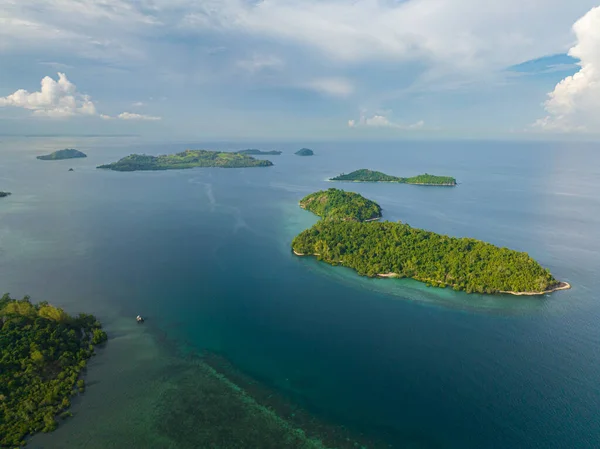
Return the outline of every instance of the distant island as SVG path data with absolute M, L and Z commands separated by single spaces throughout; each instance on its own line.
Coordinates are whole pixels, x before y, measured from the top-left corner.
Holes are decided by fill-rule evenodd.
M 388 175 L 384 173 L 367 169 L 360 169 L 347 174 L 342 174 L 330 179 L 332 181 L 368 182 L 380 182 L 401 183 L 434 186 L 456 186 L 456 179 L 452 177 L 431 175 L 426 173 L 421 175 L 407 178 Z
M 37 159 L 42 160 L 60 160 L 78 158 L 84 158 L 88 156 L 84 153 L 75 149 L 62 149 L 64 150 L 59 150 L 47 155 L 37 156 Z
M 0 191 L 0 198 L 6 197 L 12 194 L 9 192 Z
M 457 238 L 415 228 L 400 222 L 367 222 L 373 218 L 379 217 L 381 208 L 375 203 L 357 194 L 335 189 L 310 194 L 300 201 L 300 206 L 323 217 L 317 224 L 295 237 L 292 243 L 292 250 L 297 255 L 315 255 L 318 259 L 334 265 L 343 265 L 354 269 L 361 275 L 372 277 L 408 277 L 438 287 L 451 287 L 457 291 L 463 290 L 469 293 L 508 293 L 516 295 L 537 295 L 570 288 L 568 283 L 557 281 L 546 268 L 541 266 L 526 253 L 498 247 L 472 238 Z
M 221 152 L 205 150 L 187 150 L 183 152 L 171 155 L 152 156 L 135 154 L 125 157 L 114 163 L 97 166 L 100 169 L 107 169 L 118 171 L 157 170 L 184 169 L 199 167 L 241 168 L 246 167 L 265 167 L 274 165 L 271 161 L 265 160 L 258 160 L 248 155 L 239 153 L 229 152 Z
M 314 155 L 314 154 L 313 150 L 307 148 L 303 148 L 294 153 L 300 156 L 310 156 Z
M 6 294 L 0 298 L 0 374 L 0 447 L 17 447 L 25 445 L 25 437 L 38 432 L 50 432 L 58 427 L 57 416 L 64 419 L 70 416 L 71 395 L 84 392 L 85 383 L 81 376 L 89 358 L 94 354 L 94 346 L 106 342 L 107 336 L 93 315 L 80 314 L 75 318 L 62 310 L 47 303 L 32 304 L 28 297 L 17 301 Z
M 257 149 L 248 149 L 244 150 L 242 150 L 237 152 L 237 153 L 250 155 L 281 155 L 282 151 L 277 150 L 265 151 Z

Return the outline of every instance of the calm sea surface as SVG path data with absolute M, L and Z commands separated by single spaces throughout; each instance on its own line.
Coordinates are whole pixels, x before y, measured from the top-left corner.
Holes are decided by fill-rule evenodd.
M 600 439 L 600 145 L 579 143 L 454 142 L 314 144 L 315 157 L 296 157 L 292 152 L 306 144 L 239 144 L 141 145 L 109 139 L 53 139 L 0 141 L 0 188 L 14 193 L 0 202 L 0 290 L 52 302 L 71 311 L 93 312 L 105 322 L 111 341 L 90 366 L 86 394 L 74 404 L 75 416 L 50 435 L 36 436 L 29 445 L 34 448 L 103 448 L 168 447 L 161 436 L 196 431 L 190 420 L 170 423 L 150 442 L 143 440 L 151 430 L 156 396 L 178 386 L 173 361 L 182 351 L 211 350 L 229 359 L 236 367 L 321 419 L 388 442 L 392 448 L 430 449 L 539 448 L 599 448 Z M 573 289 L 540 298 L 487 297 L 429 288 L 411 280 L 376 280 L 357 277 L 352 271 L 291 255 L 291 238 L 317 220 L 296 203 L 309 192 L 333 186 L 326 178 L 362 167 L 405 177 L 425 172 L 456 177 L 460 184 L 456 189 L 383 184 L 338 184 L 379 202 L 386 218 L 454 236 L 469 236 L 529 253 L 557 277 L 572 284 Z M 267 157 L 276 164 L 271 168 L 217 169 L 123 173 L 95 170 L 95 166 L 135 152 L 167 154 L 187 147 L 220 149 L 279 148 L 285 153 Z M 34 156 L 65 147 L 75 147 L 89 154 L 87 160 L 37 161 Z M 137 313 L 149 318 L 143 327 L 133 323 Z

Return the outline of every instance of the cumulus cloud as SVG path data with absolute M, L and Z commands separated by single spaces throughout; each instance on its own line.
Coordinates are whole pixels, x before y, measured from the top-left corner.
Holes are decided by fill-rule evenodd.
M 359 121 L 352 119 L 348 121 L 348 126 L 351 128 L 365 127 L 376 128 L 387 128 L 403 130 L 416 130 L 424 127 L 425 123 L 421 120 L 411 124 L 404 124 L 390 120 L 386 115 L 380 114 L 375 114 L 371 116 L 367 116 L 363 114 L 359 120 Z
M 354 87 L 351 82 L 343 78 L 318 78 L 303 85 L 303 87 L 328 95 L 338 97 L 346 97 L 350 95 L 354 92 Z
M 556 86 L 553 91 L 548 94 L 548 98 L 544 104 L 547 115 L 534 123 L 533 127 L 541 130 L 569 132 L 576 131 L 597 131 L 600 124 L 600 7 L 594 7 L 572 26 L 578 42 L 569 51 L 569 55 L 578 59 L 580 68 L 578 72 L 561 80 Z
M 58 73 L 58 80 L 55 80 L 48 76 L 44 77 L 41 81 L 41 86 L 40 91 L 30 93 L 26 90 L 20 89 L 12 94 L 5 97 L 0 97 L 0 107 L 14 107 L 32 110 L 34 115 L 54 117 L 65 117 L 77 115 L 86 115 L 91 116 L 96 115 L 96 107 L 89 96 L 79 93 L 75 85 L 68 80 L 67 76 L 63 73 Z
M 58 73 L 58 81 L 48 76 L 42 78 L 40 91 L 30 93 L 24 89 L 19 89 L 12 94 L 4 97 L 0 97 L 0 107 L 14 107 L 33 111 L 33 115 L 57 118 L 63 118 L 77 116 L 95 116 L 105 120 L 117 119 L 126 120 L 141 120 L 152 121 L 161 120 L 161 117 L 127 112 L 123 112 L 115 117 L 97 112 L 96 107 L 90 96 L 78 92 L 76 85 L 71 82 L 64 73 Z

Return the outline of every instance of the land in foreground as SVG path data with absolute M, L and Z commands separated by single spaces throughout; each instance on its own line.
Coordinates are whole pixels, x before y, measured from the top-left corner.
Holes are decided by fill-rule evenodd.
M 39 432 L 50 432 L 58 426 L 57 414 L 63 419 L 69 416 L 70 397 L 85 390 L 85 382 L 80 376 L 89 359 L 94 353 L 94 346 L 106 342 L 107 336 L 94 316 L 83 314 L 73 317 L 63 311 L 46 303 L 32 304 L 27 297 L 18 301 L 5 294 L 0 300 L 0 383 L 0 447 L 12 447 L 24 445 L 25 436 Z

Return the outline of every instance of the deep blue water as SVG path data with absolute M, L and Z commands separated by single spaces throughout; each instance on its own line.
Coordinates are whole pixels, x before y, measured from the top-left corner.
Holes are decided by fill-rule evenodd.
M 147 145 L 95 139 L 64 141 L 30 139 L 0 143 L 0 190 L 13 191 L 13 196 L 0 200 L 0 290 L 53 302 L 73 311 L 86 310 L 110 321 L 109 311 L 124 317 L 147 315 L 149 330 L 195 350 L 209 349 L 227 356 L 237 367 L 284 394 L 319 417 L 384 439 L 394 448 L 600 448 L 600 195 L 600 145 L 587 143 L 433 142 L 313 144 L 316 156 L 301 158 L 292 154 L 304 144 L 241 144 Z M 572 283 L 573 289 L 541 298 L 487 297 L 429 288 L 410 280 L 374 280 L 357 277 L 352 271 L 293 256 L 288 248 L 293 236 L 317 220 L 297 207 L 298 199 L 312 191 L 333 186 L 326 178 L 359 168 L 370 168 L 401 176 L 429 173 L 454 176 L 461 184 L 454 189 L 382 184 L 339 184 L 378 202 L 384 208 L 384 218 L 455 236 L 470 236 L 529 253 L 558 278 Z M 94 170 L 95 166 L 134 152 L 169 153 L 189 146 L 230 149 L 262 147 L 284 149 L 282 156 L 269 156 L 275 167 L 246 169 L 200 169 L 147 173 L 122 173 Z M 34 155 L 71 145 L 89 154 L 87 159 L 53 162 L 36 161 Z M 77 417 L 46 441 L 59 447 L 77 427 Z

